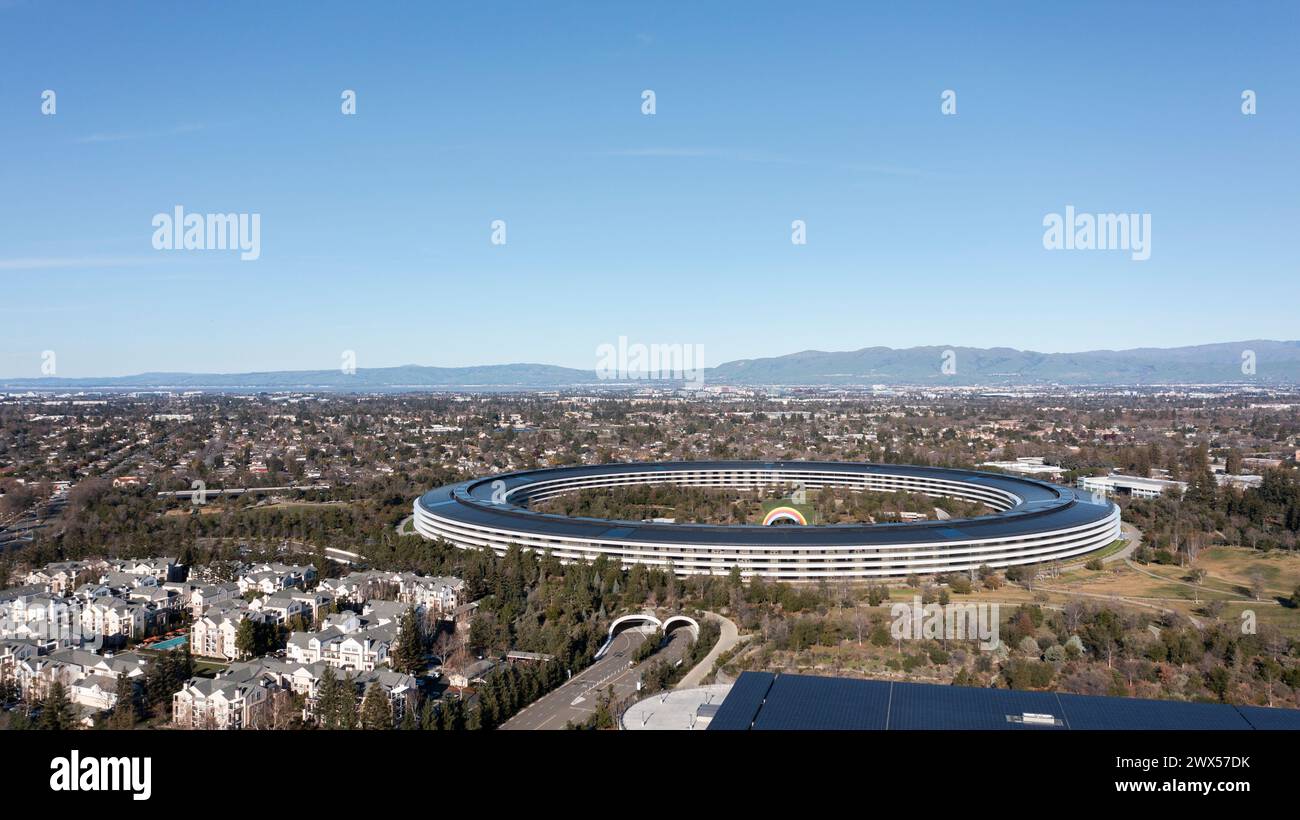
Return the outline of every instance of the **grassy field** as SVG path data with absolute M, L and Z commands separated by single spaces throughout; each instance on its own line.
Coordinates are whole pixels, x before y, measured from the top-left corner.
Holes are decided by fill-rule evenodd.
M 1080 564 L 1061 569 L 1055 577 L 1040 576 L 1031 590 L 1010 583 L 997 590 L 977 589 L 968 595 L 952 595 L 953 602 L 996 602 L 1008 608 L 1021 603 L 1038 603 L 1049 608 L 1058 608 L 1073 600 L 1149 613 L 1171 610 L 1204 622 L 1207 617 L 1202 610 L 1206 602 L 1217 601 L 1224 605 L 1222 620 L 1238 619 L 1244 609 L 1253 609 L 1260 624 L 1272 624 L 1291 636 L 1300 638 L 1300 610 L 1283 604 L 1300 582 L 1300 555 L 1279 552 L 1263 553 L 1245 548 L 1222 547 L 1204 551 L 1195 565 L 1207 574 L 1198 584 L 1193 581 L 1190 567 L 1128 564 L 1114 561 L 1101 570 L 1087 570 Z M 888 589 L 890 603 L 910 603 L 919 591 L 894 581 Z M 1249 593 L 1252 571 L 1264 579 L 1265 592 L 1257 602 Z
M 1198 559 L 1198 566 L 1207 572 L 1209 576 L 1233 584 L 1244 594 L 1248 594 L 1252 574 L 1257 573 L 1263 580 L 1266 593 L 1271 596 L 1289 597 L 1300 584 L 1300 558 L 1296 554 L 1277 551 L 1263 552 L 1242 548 L 1218 547 L 1204 551 Z
M 1204 619 L 1198 612 L 1205 601 L 1222 601 L 1225 607 L 1222 619 L 1236 619 L 1244 609 L 1253 609 L 1260 624 L 1272 624 L 1290 636 L 1300 636 L 1300 610 L 1282 604 L 1300 582 L 1300 555 L 1280 552 L 1264 553 L 1241 547 L 1219 547 L 1202 552 L 1195 565 L 1207 574 L 1198 585 L 1191 580 L 1191 568 L 1175 566 L 1111 564 L 1101 571 L 1073 570 L 1043 584 L 1052 588 L 1048 595 L 1052 601 L 1068 600 L 1071 595 L 1103 596 L 1170 609 Z M 1263 578 L 1265 592 L 1257 602 L 1250 594 L 1252 572 Z

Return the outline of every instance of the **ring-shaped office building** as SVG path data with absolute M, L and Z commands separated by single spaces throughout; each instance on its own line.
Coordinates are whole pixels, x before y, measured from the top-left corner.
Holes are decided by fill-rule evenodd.
M 490 548 L 501 555 L 511 546 L 549 552 L 562 561 L 588 561 L 604 555 L 627 566 L 638 563 L 673 568 L 680 575 L 727 574 L 737 567 L 743 575 L 788 580 L 892 577 L 1034 564 L 1075 557 L 1103 548 L 1120 537 L 1120 509 L 1112 502 L 1066 487 L 1008 475 L 956 469 L 873 463 L 791 461 L 692 461 L 686 462 L 624 463 L 548 468 L 495 475 L 434 489 L 415 500 L 413 525 L 421 535 L 467 549 Z M 728 488 L 775 495 L 795 487 L 814 490 L 829 486 L 867 492 L 905 492 L 979 502 L 990 508 L 989 514 L 957 519 L 797 526 L 727 525 L 611 520 L 542 513 L 529 509 L 530 503 L 586 489 L 615 488 L 642 484 L 667 484 L 704 488 Z

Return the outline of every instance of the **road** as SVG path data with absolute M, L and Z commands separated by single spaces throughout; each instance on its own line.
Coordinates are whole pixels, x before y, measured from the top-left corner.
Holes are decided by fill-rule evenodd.
M 571 721 L 576 723 L 587 719 L 595 710 L 599 699 L 612 684 L 617 698 L 634 693 L 645 664 L 661 658 L 675 661 L 683 657 L 690 643 L 690 631 L 682 627 L 670 633 L 668 643 L 644 663 L 628 667 L 634 652 L 648 634 L 635 628 L 618 633 L 605 656 L 559 687 L 536 701 L 500 727 L 504 730 L 559 730 Z
M 1122 537 L 1128 541 L 1127 545 L 1122 549 L 1114 554 L 1104 558 L 1102 563 L 1110 563 L 1122 560 L 1126 561 L 1142 544 L 1142 532 L 1128 522 L 1121 522 Z
M 711 672 L 718 657 L 731 649 L 742 640 L 739 635 L 737 625 L 729 619 L 711 612 L 705 614 L 708 619 L 719 621 L 721 628 L 720 637 L 706 657 L 685 675 L 675 688 L 682 689 L 698 686 L 707 675 Z M 721 682 L 730 682 L 724 678 Z
M 60 514 L 65 507 L 67 499 L 66 494 L 57 494 L 50 499 L 41 502 L 18 516 L 5 525 L 0 527 L 0 551 L 7 549 L 17 549 L 31 542 L 38 531 L 46 528 L 54 518 Z

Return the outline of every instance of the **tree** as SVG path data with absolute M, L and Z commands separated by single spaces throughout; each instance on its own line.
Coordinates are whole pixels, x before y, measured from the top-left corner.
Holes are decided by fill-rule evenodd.
M 239 622 L 236 632 L 235 646 L 241 657 L 251 657 L 255 655 L 258 645 L 255 623 L 250 618 L 245 618 Z
M 373 684 L 368 687 L 361 705 L 361 728 L 368 730 L 381 730 L 393 728 L 393 719 L 391 706 L 380 685 Z
M 1264 576 L 1261 570 L 1257 568 L 1252 568 L 1249 573 L 1249 585 L 1251 595 L 1257 602 L 1265 592 L 1265 581 Z
M 408 698 L 405 702 L 398 728 L 405 731 L 415 730 L 421 728 L 420 723 L 420 715 L 417 701 L 412 698 Z
M 460 647 L 460 643 L 456 637 L 455 630 L 449 629 L 444 629 L 439 631 L 434 644 L 434 652 L 437 657 L 439 665 L 448 665 L 448 658 Z
M 358 713 L 356 699 L 356 685 L 351 675 L 347 675 L 340 683 L 341 694 L 336 707 L 336 716 L 335 720 L 337 728 L 347 730 L 357 729 Z
M 439 718 L 439 711 L 433 699 L 429 698 L 424 701 L 420 710 L 420 724 L 419 729 L 427 731 L 432 731 L 441 729 Z
M 342 715 L 345 710 L 345 700 L 350 700 L 349 693 L 344 692 L 345 683 L 339 680 L 332 667 L 327 666 L 322 675 L 317 702 L 317 722 L 322 728 L 331 729 L 344 728 L 341 724 Z
M 439 711 L 441 729 L 447 731 L 463 731 L 466 727 L 466 715 L 463 701 L 458 698 L 443 699 L 442 707 Z
M 300 724 L 302 707 L 301 696 L 289 690 L 278 689 L 270 694 L 270 728 L 280 730 L 294 728 Z
M 1232 677 L 1230 672 L 1222 666 L 1215 666 L 1206 673 L 1206 682 L 1207 686 L 1218 698 L 1222 702 L 1226 702 L 1227 696 L 1230 686 Z
M 136 689 L 134 681 L 123 673 L 117 678 L 116 693 L 116 702 L 109 721 L 110 728 L 117 729 L 132 729 L 140 719 L 139 709 L 136 700 Z
M 401 617 L 397 642 L 391 657 L 391 664 L 396 670 L 409 674 L 416 674 L 424 668 L 424 643 L 414 605 L 406 610 Z
M 76 724 L 76 714 L 70 701 L 63 683 L 56 680 L 51 686 L 42 704 L 42 708 L 37 727 L 44 730 L 65 730 L 75 728 Z
M 145 674 L 144 683 L 145 706 L 150 714 L 166 718 L 170 716 L 173 695 L 193 674 L 193 658 L 187 646 L 182 650 L 172 650 L 157 658 L 151 665 Z

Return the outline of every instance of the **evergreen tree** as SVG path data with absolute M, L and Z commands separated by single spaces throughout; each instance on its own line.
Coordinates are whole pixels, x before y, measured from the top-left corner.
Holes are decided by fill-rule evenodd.
M 258 647 L 256 625 L 251 618 L 244 618 L 239 622 L 236 632 L 235 647 L 241 657 L 251 657 L 255 655 Z
M 420 728 L 419 722 L 418 705 L 416 701 L 408 699 L 404 706 L 399 726 L 401 730 L 408 731 Z
M 362 702 L 360 719 L 362 729 L 369 730 L 381 730 L 393 728 L 392 710 L 387 697 L 380 686 L 372 683 L 368 688 Z
M 55 681 L 51 686 L 46 697 L 42 703 L 42 708 L 37 727 L 44 730 L 63 730 L 75 728 L 76 724 L 76 714 L 61 681 Z
M 341 692 L 337 706 L 336 723 L 338 729 L 353 730 L 357 728 L 358 716 L 356 697 L 356 685 L 352 676 L 348 675 L 341 682 Z
M 139 709 L 136 700 L 136 690 L 135 683 L 127 675 L 123 674 L 117 678 L 116 695 L 116 702 L 109 721 L 110 728 L 117 729 L 132 729 L 140 719 Z
M 460 731 L 465 729 L 465 716 L 463 702 L 458 698 L 451 698 L 443 701 L 439 714 L 440 728 L 445 731 Z
M 12 730 L 26 731 L 35 727 L 28 711 L 24 704 L 20 704 L 11 714 L 10 720 L 8 728 Z
M 327 666 L 322 675 L 317 702 L 317 722 L 322 728 L 331 729 L 340 728 L 337 724 L 337 718 L 342 693 L 340 683 L 332 667 Z
M 424 645 L 415 608 L 413 605 L 402 615 L 397 642 L 392 654 L 391 663 L 395 670 L 409 674 L 415 674 L 422 670 L 424 665 Z
M 440 710 L 435 706 L 435 702 L 431 698 L 424 701 L 421 708 L 420 721 L 420 729 L 427 731 L 437 731 L 442 729 L 440 718 Z

